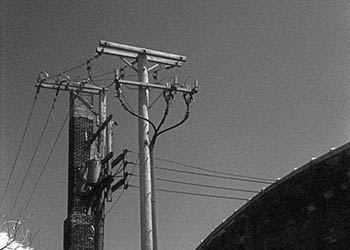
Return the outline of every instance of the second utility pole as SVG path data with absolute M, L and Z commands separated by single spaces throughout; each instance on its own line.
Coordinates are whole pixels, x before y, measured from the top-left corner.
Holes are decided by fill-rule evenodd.
M 140 179 L 140 189 L 141 219 L 141 250 L 154 250 L 153 234 L 152 215 L 152 183 L 151 172 L 150 151 L 149 128 L 149 116 L 148 112 L 149 102 L 149 89 L 144 87 L 139 87 L 138 94 L 139 109 L 138 111 L 140 116 L 145 119 L 139 119 L 138 123 L 139 137 L 139 147 L 140 167 L 139 171 Z M 146 54 L 140 53 L 138 56 L 138 78 L 139 82 L 148 83 L 148 75 Z
M 148 111 L 149 111 L 149 88 L 166 91 L 172 91 L 181 92 L 188 95 L 191 95 L 197 92 L 197 85 L 193 88 L 178 86 L 174 83 L 172 86 L 164 85 L 159 83 L 149 83 L 148 72 L 163 65 L 169 68 L 181 66 L 182 62 L 187 61 L 185 56 L 172 54 L 126 45 L 104 41 L 100 41 L 97 52 L 101 54 L 107 54 L 120 57 L 125 64 L 138 72 L 138 82 L 121 79 L 116 76 L 116 87 L 119 92 L 121 85 L 129 85 L 138 87 L 138 114 L 134 114 L 138 117 L 139 147 L 140 171 L 140 208 L 141 230 L 141 250 L 157 250 L 157 242 L 154 199 L 155 193 L 152 179 L 153 177 L 152 161 L 151 156 L 153 149 L 149 137 L 149 127 L 150 123 Z M 156 64 L 147 69 L 147 62 L 155 63 Z M 138 67 L 133 67 L 137 61 Z M 130 62 L 126 59 L 131 59 L 134 61 Z

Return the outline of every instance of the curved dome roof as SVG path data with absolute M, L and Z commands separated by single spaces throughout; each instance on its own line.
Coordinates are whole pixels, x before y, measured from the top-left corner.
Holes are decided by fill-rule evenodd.
M 320 157 L 309 162 L 276 182 L 258 194 L 234 213 L 213 231 L 209 235 L 195 250 L 234 250 L 238 249 L 242 250 L 255 249 L 259 250 L 288 249 L 303 249 L 307 250 L 318 249 L 350 249 L 350 142 L 338 148 L 334 149 Z

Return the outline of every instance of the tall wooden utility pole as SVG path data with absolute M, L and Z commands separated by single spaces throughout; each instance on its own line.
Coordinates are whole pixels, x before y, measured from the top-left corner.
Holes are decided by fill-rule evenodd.
M 125 80 L 121 79 L 117 79 L 116 85 L 129 85 L 138 86 L 138 112 L 139 119 L 138 123 L 139 139 L 140 177 L 140 207 L 141 229 L 141 250 L 157 250 L 157 240 L 155 214 L 155 206 L 154 201 L 155 191 L 153 183 L 153 167 L 151 163 L 151 154 L 149 134 L 149 117 L 148 113 L 149 105 L 149 89 L 153 88 L 165 91 L 174 91 L 192 94 L 197 91 L 196 87 L 193 89 L 175 86 L 167 86 L 159 84 L 153 84 L 149 83 L 148 76 L 149 69 L 147 67 L 148 62 L 157 63 L 150 68 L 154 69 L 160 64 L 172 67 L 179 66 L 187 60 L 185 56 L 172 54 L 126 45 L 104 41 L 100 41 L 100 45 L 97 49 L 97 53 L 113 55 L 120 57 L 125 64 L 138 72 L 138 82 Z M 134 63 L 129 62 L 128 59 L 136 60 L 138 68 L 133 67 Z
M 138 94 L 138 110 L 140 116 L 147 120 L 139 119 L 138 123 L 139 139 L 139 155 L 140 167 L 139 171 L 140 181 L 140 193 L 141 215 L 141 250 L 155 250 L 154 247 L 153 237 L 154 231 L 153 232 L 152 211 L 152 198 L 153 194 L 152 191 L 150 155 L 149 123 L 146 121 L 149 120 L 148 108 L 149 104 L 149 89 L 147 88 L 139 87 Z M 145 53 L 140 53 L 137 58 L 138 62 L 138 80 L 141 82 L 148 83 L 147 57 Z

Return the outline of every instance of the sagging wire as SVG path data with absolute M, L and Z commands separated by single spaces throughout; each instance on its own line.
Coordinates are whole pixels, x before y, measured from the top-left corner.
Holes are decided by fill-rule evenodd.
M 148 122 L 152 127 L 154 130 L 155 131 L 156 131 L 156 127 L 152 121 L 141 116 L 135 112 L 130 109 L 127 104 L 125 100 L 125 98 L 123 98 L 121 87 L 119 82 L 117 81 L 119 80 L 115 80 L 116 90 L 116 96 L 124 109 L 129 113 L 134 116 L 138 118 Z
M 154 157 L 155 160 L 160 161 L 166 162 L 180 166 L 186 168 L 198 170 L 216 174 L 232 176 L 233 177 L 239 177 L 246 178 L 250 179 L 257 180 L 269 181 L 270 183 L 271 184 L 275 182 L 276 180 L 274 179 L 262 177 L 251 176 L 247 175 L 237 174 L 221 171 L 210 169 L 198 166 L 191 165 L 189 164 L 176 161 L 167 159 L 165 158 L 160 158 Z M 127 152 L 129 152 L 135 155 L 138 155 L 138 153 L 130 150 Z M 215 175 L 207 177 L 215 177 L 220 178 L 219 176 Z M 165 170 L 170 170 L 168 169 L 162 169 Z
M 28 127 L 29 127 L 29 123 L 33 114 L 34 108 L 40 91 L 40 87 L 37 87 L 36 93 L 29 113 L 21 139 L 19 146 L 16 153 L 14 162 L 12 166 L 9 178 L 7 180 L 4 192 L 1 199 L 0 204 L 0 209 L 1 209 L 4 199 L 8 190 L 9 184 L 13 176 L 14 171 L 16 167 L 19 155 L 23 145 L 24 139 L 26 135 Z
M 38 150 L 42 139 L 48 125 L 48 123 L 51 117 L 52 111 L 54 110 L 58 95 L 59 91 L 59 89 L 57 89 L 52 103 L 51 108 L 47 117 L 43 128 L 41 132 L 40 136 L 33 154 L 29 164 L 27 167 L 24 177 L 20 186 L 20 188 L 16 196 L 15 201 L 10 211 L 13 211 L 10 213 L 13 213 L 19 197 L 24 185 L 26 179 L 32 166 L 34 160 Z
M 157 127 L 152 121 L 141 116 L 132 110 L 131 106 L 127 102 L 123 94 L 122 93 L 121 86 L 118 80 L 125 77 L 125 71 L 126 65 L 119 70 L 120 71 L 116 70 L 114 83 L 116 87 L 116 96 L 119 100 L 123 108 L 129 113 L 134 116 L 138 118 L 146 121 L 153 127 L 154 133 L 150 144 L 151 150 L 153 149 L 156 141 L 157 137 L 164 133 L 176 128 L 181 125 L 189 118 L 190 112 L 189 113 L 190 108 L 190 104 L 194 101 L 193 96 L 197 90 L 197 85 L 192 92 L 182 94 L 186 104 L 186 111 L 184 117 L 181 121 L 174 125 L 168 128 L 161 131 L 160 130 L 164 123 L 169 113 L 169 109 L 172 102 L 174 98 L 176 91 L 176 85 L 179 85 L 176 77 L 171 77 L 175 81 L 171 86 L 169 90 L 163 91 L 163 96 L 166 103 L 166 107 L 162 119 Z M 158 69 L 153 74 L 153 78 L 157 83 L 158 77 Z M 166 79 L 170 77 L 165 77 L 160 82 Z
M 115 200 L 113 204 L 105 214 L 105 217 L 108 216 L 109 212 L 110 213 L 117 203 L 121 198 L 125 191 L 125 189 L 122 189 L 121 193 L 119 195 L 116 200 Z
M 161 136 L 160 135 L 176 128 L 183 124 L 189 117 L 190 113 L 190 105 L 193 101 L 193 95 L 190 93 L 184 93 L 183 96 L 184 99 L 186 104 L 186 111 L 184 116 L 182 120 L 174 125 L 167 128 L 161 131 L 158 130 L 160 129 L 162 124 L 161 123 L 159 127 L 158 125 L 158 129 L 156 132 L 153 136 L 151 142 L 151 147 L 153 148 L 155 144 L 157 137 Z M 165 120 L 165 116 L 168 108 L 168 103 L 162 120 L 162 121 Z
M 56 137 L 54 143 L 44 164 L 44 166 L 41 171 L 34 186 L 33 190 L 30 195 L 22 210 L 25 212 L 30 202 L 31 201 L 37 187 L 47 167 L 58 141 L 62 133 L 66 123 L 69 116 L 69 111 L 66 115 L 64 120 Z
M 93 85 L 94 84 L 96 86 L 98 86 L 94 81 L 92 77 L 91 71 L 92 69 L 91 63 L 94 59 L 98 58 L 101 54 L 102 53 L 95 53 L 95 55 L 87 60 L 86 63 L 86 68 L 88 75 L 88 81 L 91 81 Z
M 65 74 L 72 71 L 82 67 L 86 65 L 88 61 L 89 63 L 93 60 L 98 58 L 101 54 L 102 53 L 96 53 L 86 61 L 85 62 L 75 66 L 60 73 L 55 74 L 51 76 L 48 78 L 46 79 L 49 79 L 60 76 L 61 75 Z
M 151 149 L 152 151 L 155 144 L 157 138 L 159 134 L 159 131 L 164 123 L 169 113 L 169 109 L 171 104 L 172 104 L 174 97 L 175 92 L 176 94 L 176 89 L 174 85 L 172 85 L 171 89 L 166 91 L 163 91 L 163 96 L 166 103 L 166 107 L 164 111 L 163 116 L 158 126 L 155 131 L 150 143 Z

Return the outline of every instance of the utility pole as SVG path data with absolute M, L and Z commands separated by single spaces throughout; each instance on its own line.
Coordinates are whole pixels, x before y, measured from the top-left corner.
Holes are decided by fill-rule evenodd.
M 120 57 L 124 63 L 138 73 L 138 82 L 125 80 L 116 76 L 116 87 L 119 92 L 121 85 L 130 85 L 138 87 L 138 123 L 139 141 L 140 177 L 140 204 L 141 232 L 141 250 L 157 250 L 157 243 L 155 202 L 154 173 L 152 164 L 153 162 L 153 145 L 150 149 L 149 128 L 149 89 L 153 88 L 165 91 L 174 91 L 186 93 L 191 95 L 197 92 L 197 85 L 193 88 L 174 86 L 169 86 L 158 84 L 153 84 L 149 83 L 148 74 L 149 70 L 157 68 L 159 65 L 164 65 L 167 67 L 176 67 L 181 66 L 182 62 L 187 61 L 185 56 L 172 54 L 126 45 L 104 41 L 100 41 L 97 53 L 112 55 Z M 157 63 L 148 69 L 148 62 Z M 136 69 L 133 65 L 137 62 L 138 66 Z M 135 60 L 129 63 L 128 59 Z
M 152 212 L 152 186 L 151 177 L 150 150 L 149 127 L 147 120 L 149 120 L 148 108 L 149 104 L 149 89 L 143 87 L 139 87 L 138 94 L 138 105 L 139 115 L 145 119 L 139 119 L 138 125 L 139 135 L 139 151 L 140 167 L 139 171 L 140 179 L 140 193 L 141 215 L 141 250 L 154 250 Z M 148 83 L 147 58 L 145 53 L 140 53 L 137 58 L 138 64 L 138 78 L 140 82 Z
M 124 160 L 127 149 L 113 160 L 112 143 L 112 115 L 107 116 L 106 88 L 102 88 L 90 83 L 91 79 L 90 72 L 90 64 L 92 58 L 87 61 L 87 69 L 90 77 L 85 80 L 79 81 L 72 80 L 68 77 L 57 76 L 56 79 L 50 78 L 46 72 L 40 73 L 36 84 L 36 88 L 45 88 L 60 91 L 70 91 L 70 99 L 68 189 L 68 216 L 64 223 L 64 250 L 103 250 L 105 207 L 105 201 L 112 202 L 112 193 L 121 187 L 127 188 L 126 182 L 127 174 L 124 169 L 124 176 L 116 183 L 112 185 L 116 177 L 111 173 L 114 167 Z M 135 114 L 138 118 L 140 173 L 140 207 L 141 229 L 141 250 L 157 250 L 157 243 L 155 197 L 153 155 L 153 150 L 158 128 L 149 120 L 149 89 L 155 89 L 161 90 L 171 98 L 175 92 L 183 92 L 187 107 L 186 118 L 178 124 L 181 124 L 188 118 L 189 103 L 193 94 L 197 93 L 197 81 L 193 88 L 180 86 L 175 82 L 171 86 L 158 83 L 149 83 L 148 73 L 162 65 L 168 68 L 181 66 L 186 60 L 185 56 L 178 55 L 104 41 L 100 41 L 95 58 L 103 54 L 115 55 L 121 58 L 124 63 L 138 73 L 138 81 L 123 80 L 116 72 L 115 86 L 118 94 L 122 85 L 138 86 L 138 114 Z M 93 107 L 94 96 L 98 96 L 98 111 Z M 155 131 L 151 142 L 149 136 L 150 123 Z M 174 126 L 159 132 L 160 134 L 174 128 Z M 148 69 L 148 63 L 156 63 Z M 97 128 L 94 133 L 94 120 Z M 133 66 L 136 62 L 138 64 L 137 68 Z M 128 62 L 130 58 L 134 62 Z
M 68 78 L 63 79 L 59 77 L 55 79 L 48 78 L 48 74 L 41 73 L 36 84 L 36 88 L 44 88 L 53 89 L 57 91 L 70 91 L 70 97 L 69 142 L 68 201 L 67 218 L 64 223 L 64 250 L 103 250 L 104 225 L 105 209 L 105 200 L 112 201 L 111 196 L 112 192 L 120 188 L 125 181 L 126 176 L 116 184 L 112 186 L 114 179 L 112 175 L 112 167 L 111 158 L 113 157 L 112 146 L 112 125 L 113 127 L 112 115 L 107 116 L 106 89 L 98 87 L 89 83 L 89 80 L 80 81 L 73 81 Z M 114 166 L 120 162 L 125 156 L 125 152 L 113 161 Z M 94 96 L 98 96 L 98 110 L 96 111 L 93 105 Z M 97 129 L 94 133 L 94 121 L 96 122 Z

